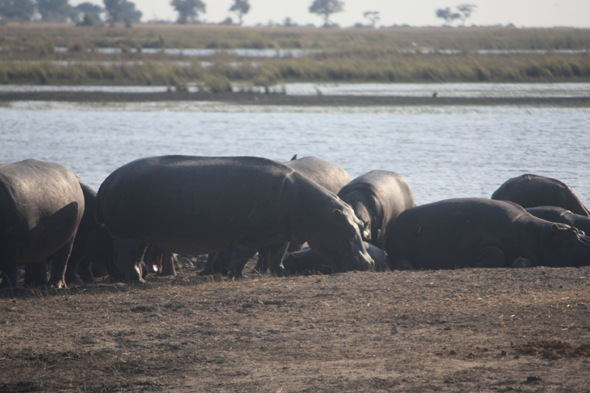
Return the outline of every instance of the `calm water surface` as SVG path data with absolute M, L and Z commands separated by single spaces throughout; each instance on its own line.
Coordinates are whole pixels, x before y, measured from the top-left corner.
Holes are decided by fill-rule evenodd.
M 525 173 L 533 173 L 558 178 L 575 188 L 582 200 L 590 204 L 590 183 L 586 175 L 590 162 L 590 108 L 466 107 L 380 108 L 339 108 L 253 107 L 222 104 L 185 102 L 101 105 L 21 102 L 0 108 L 0 162 L 13 162 L 28 158 L 57 162 L 68 167 L 95 188 L 116 168 L 136 158 L 155 155 L 176 154 L 219 156 L 252 155 L 287 161 L 296 152 L 299 156 L 316 155 L 344 167 L 353 178 L 376 168 L 398 172 L 408 178 L 418 204 L 454 197 L 487 197 L 508 178 Z

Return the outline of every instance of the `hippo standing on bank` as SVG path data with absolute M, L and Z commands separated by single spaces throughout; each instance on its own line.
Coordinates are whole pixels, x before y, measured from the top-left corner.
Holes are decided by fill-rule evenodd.
M 590 217 L 585 216 L 573 213 L 571 211 L 555 206 L 539 206 L 541 207 L 528 208 L 525 210 L 534 216 L 548 221 L 566 224 L 585 232 L 586 234 L 590 234 Z
M 234 276 L 240 276 L 245 264 L 260 248 L 292 239 L 306 239 L 312 249 L 329 260 L 337 271 L 366 270 L 373 266 L 373 261 L 363 247 L 359 229 L 360 223 L 351 208 L 334 195 L 286 165 L 268 159 L 253 157 L 218 157 L 165 156 L 138 159 L 114 171 L 102 184 L 98 193 L 97 218 L 106 225 L 114 240 L 115 262 L 125 281 L 141 281 L 139 264 L 149 243 L 180 254 L 197 255 L 233 249 L 230 270 Z
M 71 171 L 58 164 L 33 160 L 26 160 L 21 162 L 0 165 L 0 269 L 2 273 L 1 288 L 16 287 L 18 265 L 35 264 L 43 263 L 48 257 L 53 262 L 49 284 L 59 288 L 65 286 L 65 274 L 67 262 L 71 252 L 75 236 L 84 211 L 84 197 L 77 178 Z M 44 268 L 42 276 L 33 279 L 32 285 L 41 285 L 47 281 Z
M 315 156 L 304 157 L 299 159 L 295 155 L 292 160 L 284 163 L 314 182 L 331 192 L 335 194 L 345 185 L 350 182 L 350 177 L 344 169 L 337 165 L 324 160 Z M 258 262 L 254 270 L 261 273 L 265 273 L 270 267 L 271 273 L 282 274 L 281 263 L 286 250 L 292 252 L 301 250 L 302 244 L 290 238 L 290 242 L 282 242 L 259 250 L 259 255 Z M 205 268 L 198 274 L 203 275 L 207 275 L 216 273 L 227 274 L 232 252 L 231 250 L 209 255 Z
M 505 200 L 514 202 L 525 208 L 544 206 L 557 206 L 572 211 L 573 213 L 585 216 L 590 216 L 590 212 L 576 194 L 574 190 L 559 180 L 531 174 L 527 174 L 512 178 L 499 187 L 492 195 L 491 199 L 496 200 Z
M 397 218 L 402 211 L 416 206 L 410 186 L 404 177 L 396 173 L 382 170 L 375 170 L 356 178 L 341 189 L 338 196 L 352 207 L 356 215 L 364 224 L 363 238 L 370 243 L 383 248 L 386 237 L 386 229 L 389 223 Z
M 590 264 L 590 239 L 577 229 L 563 224 L 553 223 L 533 216 L 517 204 L 509 202 L 475 198 L 445 200 L 420 206 L 403 211 L 388 229 L 386 247 L 391 269 L 451 269 L 465 267 L 581 266 Z

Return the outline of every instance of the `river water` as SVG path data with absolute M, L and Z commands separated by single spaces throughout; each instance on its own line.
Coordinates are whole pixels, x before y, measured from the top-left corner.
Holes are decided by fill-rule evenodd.
M 13 162 L 28 158 L 57 162 L 69 168 L 95 188 L 116 168 L 136 158 L 155 155 L 178 154 L 214 156 L 252 155 L 287 161 L 295 154 L 302 156 L 316 155 L 344 167 L 353 178 L 374 169 L 394 170 L 408 179 L 418 204 L 454 197 L 487 197 L 508 178 L 525 173 L 532 173 L 557 178 L 572 186 L 586 203 L 590 202 L 590 184 L 584 172 L 590 168 L 590 108 L 478 107 L 346 107 L 337 108 L 243 106 L 226 104 L 191 102 L 138 103 L 130 104 L 93 104 L 16 102 L 0 108 L 0 162 Z

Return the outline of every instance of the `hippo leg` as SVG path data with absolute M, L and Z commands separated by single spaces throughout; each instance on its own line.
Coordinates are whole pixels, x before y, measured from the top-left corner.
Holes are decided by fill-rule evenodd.
M 92 265 L 89 259 L 85 258 L 79 262 L 77 272 L 77 279 L 83 282 L 95 283 L 96 281 L 92 271 Z M 66 271 L 66 282 L 68 282 L 68 271 Z
M 162 266 L 161 275 L 164 276 L 175 276 L 176 274 L 174 263 L 176 258 L 173 254 L 169 254 L 161 255 L 161 268 Z
M 251 258 L 255 255 L 259 248 L 245 245 L 238 245 L 233 249 L 231 257 L 231 261 L 229 265 L 229 272 L 228 277 L 242 277 L 243 268 L 249 260 Z
M 48 284 L 57 288 L 66 288 L 65 273 L 66 273 L 67 263 L 71 253 L 74 241 L 74 236 L 69 241 L 50 258 L 51 266 L 51 271 L 50 278 Z
M 505 258 L 503 251 L 500 248 L 492 246 L 488 246 L 481 249 L 479 254 L 475 262 L 475 267 L 486 268 L 495 268 L 506 267 Z
M 290 243 L 286 242 L 287 243 L 280 243 L 267 247 L 262 248 L 259 252 L 259 256 L 257 264 L 252 272 L 265 273 L 270 269 L 270 272 L 279 276 L 285 276 L 287 272 L 281 265 L 286 252 L 289 247 Z
M 25 270 L 24 285 L 28 287 L 42 287 L 47 285 L 47 261 L 40 261 L 42 262 L 31 263 L 25 265 Z
M 115 278 L 122 278 L 127 282 L 143 282 L 142 273 L 142 269 L 140 265 L 147 247 L 148 243 L 133 239 L 130 239 L 113 236 L 115 263 L 117 269 L 123 276 Z
M 252 273 L 255 273 L 262 274 L 267 272 L 269 267 L 270 255 L 270 247 L 266 247 L 258 251 L 258 260 L 256 266 L 253 268 Z
M 231 251 L 223 251 L 221 252 L 208 254 L 204 269 L 198 273 L 199 276 L 203 276 L 216 274 L 227 275 L 229 272 L 229 265 L 231 261 Z

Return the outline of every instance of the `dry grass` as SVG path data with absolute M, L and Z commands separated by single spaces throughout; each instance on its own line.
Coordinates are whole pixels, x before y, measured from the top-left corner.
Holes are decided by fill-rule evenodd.
M 150 277 L 146 285 L 101 284 L 55 292 L 24 292 L 14 298 L 7 294 L 0 300 L 0 382 L 0 391 L 197 391 L 308 392 L 377 391 L 405 392 L 444 391 L 584 391 L 590 378 L 590 359 L 584 350 L 590 342 L 589 312 L 590 298 L 590 268 L 538 268 L 526 270 L 482 269 L 444 271 L 361 273 L 283 278 L 253 276 L 237 281 L 199 279 L 194 271 L 183 270 L 177 278 Z M 548 348 L 575 351 L 552 357 L 541 352 Z
M 283 82 L 315 81 L 320 82 L 578 82 L 590 81 L 590 56 L 583 54 L 550 53 L 546 54 L 477 55 L 475 49 L 590 49 L 590 35 L 586 29 L 442 28 L 337 29 L 217 26 L 139 25 L 131 29 L 120 27 L 95 27 L 85 28 L 62 24 L 7 24 L 0 27 L 0 84 L 53 84 L 182 85 L 193 82 L 206 85 L 210 91 L 216 91 L 228 81 L 245 82 L 259 86 L 267 86 Z M 142 48 L 286 48 L 321 49 L 320 53 L 300 58 L 244 58 L 225 53 L 209 57 L 196 57 L 142 52 Z M 464 51 L 459 55 L 403 53 L 411 49 L 433 50 L 450 49 Z M 97 47 L 121 48 L 121 53 L 107 54 L 96 52 Z M 68 52 L 55 52 L 54 47 L 66 47 Z M 69 66 L 55 65 L 54 61 L 71 62 Z M 203 67 L 201 61 L 210 62 L 211 66 Z

